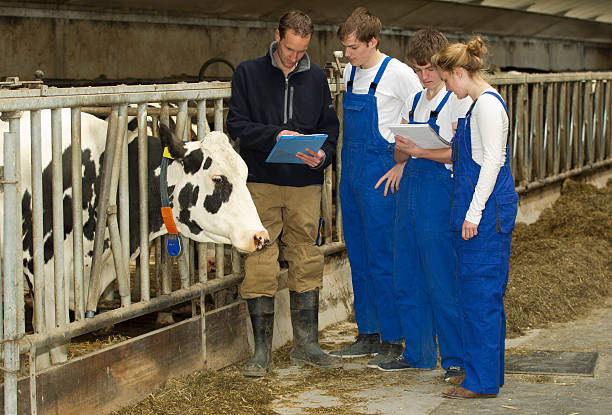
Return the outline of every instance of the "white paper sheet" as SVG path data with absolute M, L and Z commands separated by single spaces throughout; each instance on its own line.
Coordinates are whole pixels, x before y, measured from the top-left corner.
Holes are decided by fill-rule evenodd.
M 397 125 L 391 125 L 387 127 L 396 135 L 399 135 L 412 141 L 418 146 L 424 149 L 433 149 L 446 148 L 450 147 L 450 143 L 445 140 L 434 131 L 429 124 L 399 124 Z

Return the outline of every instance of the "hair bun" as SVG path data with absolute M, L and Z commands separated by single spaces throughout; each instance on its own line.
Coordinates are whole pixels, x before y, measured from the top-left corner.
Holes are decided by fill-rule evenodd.
M 476 36 L 470 40 L 467 44 L 467 51 L 469 54 L 480 58 L 487 52 L 487 48 L 484 43 L 484 42 L 480 36 Z

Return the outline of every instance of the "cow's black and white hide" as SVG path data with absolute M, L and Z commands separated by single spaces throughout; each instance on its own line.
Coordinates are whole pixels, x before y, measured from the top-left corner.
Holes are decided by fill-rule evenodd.
M 169 163 L 167 176 L 169 196 L 176 225 L 183 235 L 199 242 L 229 243 L 241 251 L 250 252 L 260 249 L 268 242 L 268 234 L 260 221 L 246 185 L 247 165 L 232 148 L 226 135 L 220 132 L 212 132 L 201 141 L 183 142 L 164 126 L 160 128 L 160 138 L 148 137 L 149 240 L 167 233 L 161 217 L 159 176 L 162 153 L 162 141 L 167 144 L 174 159 Z M 92 261 L 94 233 L 96 226 L 96 208 L 99 196 L 101 167 L 104 155 L 107 123 L 84 112 L 81 116 L 83 198 L 82 202 L 85 278 L 87 282 Z M 64 254 L 67 307 L 73 305 L 72 256 L 73 231 L 72 208 L 70 126 L 70 110 L 65 108 L 62 112 Z M 32 202 L 31 186 L 30 113 L 24 112 L 20 122 L 21 140 L 23 255 L 24 275 L 33 283 Z M 42 121 L 44 265 L 46 285 L 53 285 L 53 253 L 51 175 L 51 127 L 50 110 L 42 110 Z M 138 167 L 137 138 L 128 144 L 129 169 L 130 237 L 130 253 L 133 260 L 139 254 Z M 99 294 L 116 278 L 109 243 L 106 237 L 102 262 L 102 275 Z M 0 121 L 0 133 L 8 131 L 8 123 Z

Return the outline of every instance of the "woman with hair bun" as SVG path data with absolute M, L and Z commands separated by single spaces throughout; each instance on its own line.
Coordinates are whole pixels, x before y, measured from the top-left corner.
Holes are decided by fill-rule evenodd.
M 518 198 L 509 164 L 507 144 L 508 126 L 507 108 L 501 96 L 484 78 L 484 64 L 482 58 L 487 49 L 481 37 L 475 37 L 466 44 L 459 43 L 451 44 L 432 58 L 449 90 L 453 91 L 458 98 L 471 97 L 474 101 L 465 117 L 458 120 L 457 131 L 452 142 L 453 182 L 453 196 L 451 210 L 451 227 L 458 259 L 458 277 L 462 335 L 465 354 L 464 361 L 465 376 L 453 379 L 454 387 L 443 390 L 443 395 L 450 398 L 495 398 L 504 382 L 504 357 L 506 326 L 503 296 L 507 287 L 511 238 L 517 212 Z

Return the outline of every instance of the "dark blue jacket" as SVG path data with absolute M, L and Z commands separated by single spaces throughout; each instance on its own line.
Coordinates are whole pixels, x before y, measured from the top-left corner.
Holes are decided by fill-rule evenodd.
M 240 153 L 249 168 L 248 181 L 300 187 L 315 184 L 321 184 L 323 179 L 323 169 L 329 165 L 334 158 L 339 130 L 339 122 L 333 106 L 326 76 L 323 70 L 311 62 L 306 53 L 286 79 L 271 55 L 278 44 L 273 42 L 268 53 L 264 56 L 243 62 L 236 69 L 232 78 L 232 92 L 227 120 L 227 129 L 233 139 L 240 139 Z M 326 155 L 324 162 L 316 168 L 311 168 L 304 164 L 265 163 L 266 158 L 276 143 L 276 137 L 281 130 L 292 130 L 304 134 L 322 133 L 329 135 L 322 148 Z

